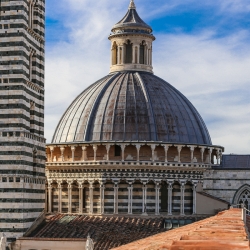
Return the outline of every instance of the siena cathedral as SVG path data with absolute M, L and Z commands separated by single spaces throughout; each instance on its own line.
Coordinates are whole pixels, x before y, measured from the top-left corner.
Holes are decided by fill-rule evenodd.
M 1 1 L 0 33 L 1 37 L 0 93 L 1 97 L 0 130 L 0 165 L 0 204 L 0 231 L 5 234 L 9 243 L 26 234 L 43 213 L 59 219 L 66 218 L 62 224 L 76 216 L 81 216 L 154 218 L 162 218 L 173 224 L 173 219 L 180 221 L 185 218 L 194 219 L 200 216 L 209 216 L 233 204 L 244 204 L 250 208 L 250 180 L 249 175 L 250 155 L 223 154 L 224 146 L 213 145 L 207 127 L 200 114 L 187 98 L 174 87 L 153 73 L 152 57 L 154 37 L 152 28 L 143 21 L 137 13 L 135 3 L 131 0 L 126 14 L 118 23 L 114 25 L 108 38 L 111 45 L 111 64 L 109 74 L 98 80 L 80 93 L 63 114 L 55 130 L 51 143 L 46 145 L 43 137 L 44 77 L 43 65 L 44 53 L 44 0 Z M 46 236 L 44 227 L 41 232 L 37 229 L 33 236 Z M 108 249 L 103 246 L 95 249 Z

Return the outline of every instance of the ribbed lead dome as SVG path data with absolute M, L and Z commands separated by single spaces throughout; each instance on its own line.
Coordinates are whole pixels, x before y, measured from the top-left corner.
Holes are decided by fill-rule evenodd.
M 82 92 L 73 102 L 65 112 L 60 121 L 53 137 L 52 143 L 99 141 L 156 141 L 192 144 L 201 144 L 212 145 L 208 131 L 204 122 L 198 112 L 185 96 L 168 83 L 152 74 L 143 72 L 119 72 L 105 76 Z

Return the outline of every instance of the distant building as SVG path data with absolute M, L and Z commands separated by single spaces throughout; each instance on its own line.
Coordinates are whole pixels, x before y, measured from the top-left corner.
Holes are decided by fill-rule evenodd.
M 4 232 L 8 241 L 12 241 L 17 237 L 22 236 L 32 224 L 44 209 L 45 199 L 45 150 L 44 127 L 44 34 L 45 23 L 44 20 L 45 0 L 39 0 L 17 1 L 0 1 L 1 14 L 0 17 L 0 71 L 0 232 Z

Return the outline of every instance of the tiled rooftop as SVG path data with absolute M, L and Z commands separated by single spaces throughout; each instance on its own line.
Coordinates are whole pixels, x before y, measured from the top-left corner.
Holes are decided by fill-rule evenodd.
M 250 155 L 236 155 L 232 154 L 230 155 L 223 155 L 221 164 L 222 165 L 213 167 L 213 168 L 218 169 L 250 169 Z
M 244 223 L 241 218 L 241 209 L 232 208 L 232 209 L 222 212 L 217 215 L 201 221 L 176 229 L 149 237 L 114 249 L 115 250 L 186 250 L 233 250 L 244 249 L 249 250 L 249 242 Z
M 146 218 L 124 217 L 104 217 L 67 214 L 59 214 L 47 217 L 47 223 L 42 225 L 29 236 L 35 239 L 40 238 L 52 238 L 56 239 L 61 238 L 87 238 L 88 233 L 94 241 L 95 245 L 95 250 L 106 250 L 126 244 L 144 238 L 166 231 L 163 226 L 164 222 L 164 218 Z

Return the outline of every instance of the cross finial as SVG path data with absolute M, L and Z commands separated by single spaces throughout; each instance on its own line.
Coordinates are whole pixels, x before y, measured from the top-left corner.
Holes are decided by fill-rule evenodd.
M 130 0 L 129 9 L 136 9 L 136 7 L 134 1 L 135 0 Z

